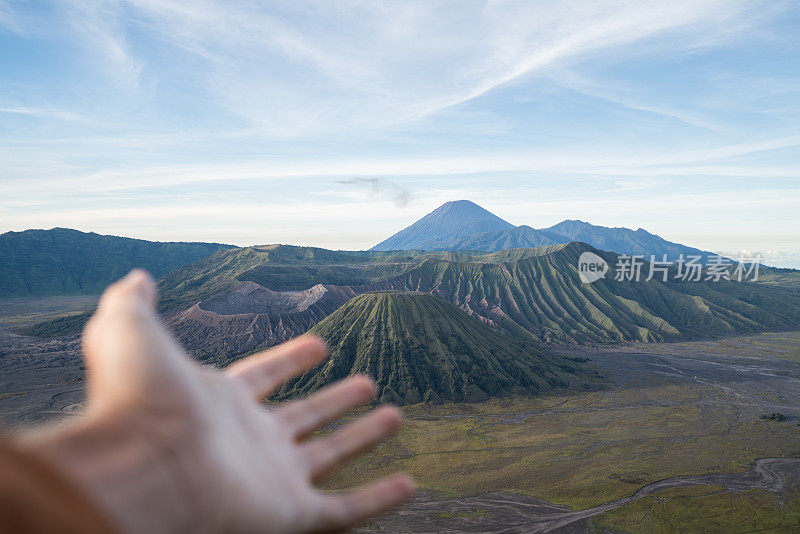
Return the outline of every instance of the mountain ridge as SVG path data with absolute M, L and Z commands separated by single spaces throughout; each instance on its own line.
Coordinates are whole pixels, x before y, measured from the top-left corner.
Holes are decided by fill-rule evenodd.
M 549 254 L 531 255 L 511 262 L 481 263 L 430 259 L 400 276 L 370 285 L 371 289 L 429 291 L 439 295 L 468 312 L 478 315 L 514 334 L 545 342 L 570 343 L 614 343 L 624 341 L 666 341 L 795 328 L 800 325 L 800 295 L 781 289 L 731 281 L 707 282 L 615 281 L 613 270 L 604 279 L 591 284 L 581 283 L 576 268 L 581 252 L 591 252 L 601 257 L 611 266 L 617 263 L 618 254 L 596 249 L 585 243 L 573 242 L 548 248 Z
M 216 243 L 188 242 L 158 242 L 86 232 L 58 227 L 47 230 L 29 230 L 0 234 L 0 297 L 17 297 L 63 295 L 86 295 L 99 294 L 107 285 L 123 276 L 133 267 L 142 267 L 159 277 L 183 265 L 192 263 L 208 256 L 221 249 L 232 249 L 237 247 Z
M 436 294 L 476 318 L 517 337 L 536 342 L 560 344 L 583 344 L 697 339 L 772 330 L 785 330 L 800 327 L 800 295 L 796 290 L 746 282 L 616 282 L 613 271 L 593 284 L 583 284 L 577 273 L 577 260 L 583 252 L 593 252 L 614 267 L 619 255 L 576 242 L 529 249 L 514 249 L 488 253 L 454 252 L 407 253 L 365 252 L 356 254 L 298 247 L 246 248 L 220 251 L 197 263 L 180 268 L 159 280 L 161 299 L 159 307 L 173 331 L 198 356 L 222 363 L 238 355 L 302 334 L 353 296 L 372 291 L 413 291 Z M 47 336 L 76 332 L 89 315 L 38 324 L 30 333 Z M 288 267 L 309 269 L 306 289 L 298 291 L 279 277 L 263 275 L 263 268 L 271 265 L 276 273 Z M 358 283 L 338 285 L 332 281 L 355 274 Z
M 702 250 L 667 240 L 642 228 L 635 230 L 623 227 L 608 227 L 596 225 L 583 221 L 567 219 L 543 230 L 563 235 L 571 241 L 580 241 L 602 250 L 608 250 L 629 255 L 641 255 L 648 259 L 651 255 L 655 256 L 656 261 L 661 261 L 665 254 L 670 261 L 682 256 L 697 256 L 706 259 L 713 254 Z

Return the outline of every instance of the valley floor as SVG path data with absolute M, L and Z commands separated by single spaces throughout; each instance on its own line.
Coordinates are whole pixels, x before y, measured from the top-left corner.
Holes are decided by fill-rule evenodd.
M 37 323 L 81 313 L 91 309 L 97 304 L 100 296 L 80 296 L 32 297 L 0 299 L 0 329 L 11 330 L 31 326 Z
M 400 469 L 412 472 L 424 488 L 420 498 L 400 511 L 364 527 L 361 532 L 773 532 L 800 531 L 800 333 L 775 333 L 716 341 L 571 350 L 569 354 L 587 356 L 612 384 L 607 390 L 560 397 L 490 401 L 479 405 L 408 408 L 406 430 L 395 440 L 338 478 L 333 487 L 353 485 L 368 477 Z M 761 414 L 783 413 L 785 421 L 762 420 Z
M 401 510 L 362 527 L 361 532 L 756 532 L 800 532 L 800 332 L 766 334 L 713 341 L 569 349 L 569 355 L 587 357 L 609 386 L 601 391 L 533 398 L 498 399 L 476 404 L 406 407 L 407 422 L 401 434 L 333 479 L 329 488 L 344 488 L 399 469 L 412 473 L 423 487 L 419 498 Z M 0 331 L 0 423 L 6 428 L 22 428 L 38 422 L 60 418 L 81 408 L 83 385 L 77 338 L 45 342 Z M 763 420 L 759 416 L 776 411 L 786 416 L 784 421 Z

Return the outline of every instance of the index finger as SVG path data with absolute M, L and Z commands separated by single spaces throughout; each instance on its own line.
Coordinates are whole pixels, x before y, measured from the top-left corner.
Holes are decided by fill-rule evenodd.
M 316 365 L 327 356 L 327 347 L 324 341 L 317 336 L 305 335 L 239 361 L 229 367 L 226 373 L 236 381 L 242 384 L 257 400 L 261 400 L 284 383 Z

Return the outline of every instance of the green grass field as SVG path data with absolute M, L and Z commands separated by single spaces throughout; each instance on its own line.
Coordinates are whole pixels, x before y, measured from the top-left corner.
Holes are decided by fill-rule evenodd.
M 74 295 L 76 296 L 44 297 L 25 297 L 0 299 L 0 329 L 16 330 L 30 327 L 40 322 L 77 316 L 93 308 L 99 300 L 99 296 Z
M 495 400 L 476 405 L 409 406 L 405 428 L 399 436 L 341 474 L 332 483 L 332 487 L 350 486 L 399 469 L 412 473 L 423 488 L 440 491 L 456 496 L 475 495 L 491 491 L 521 493 L 580 510 L 628 495 L 643 485 L 676 475 L 743 471 L 757 457 L 800 455 L 800 427 L 793 424 L 759 421 L 756 414 L 745 419 L 738 407 L 730 404 L 713 388 L 675 384 L 532 399 Z

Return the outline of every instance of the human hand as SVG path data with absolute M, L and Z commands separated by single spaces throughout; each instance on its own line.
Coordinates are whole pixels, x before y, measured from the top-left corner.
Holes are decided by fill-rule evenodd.
M 154 283 L 146 273 L 137 269 L 107 289 L 84 333 L 84 352 L 88 374 L 88 404 L 86 414 L 75 421 L 30 438 L 29 445 L 87 493 L 113 524 L 125 532 L 318 532 L 339 530 L 354 526 L 407 500 L 415 490 L 412 480 L 402 475 L 385 479 L 351 494 L 322 493 L 313 485 L 348 460 L 379 443 L 399 428 L 402 413 L 395 407 L 383 407 L 324 437 L 310 439 L 311 433 L 375 396 L 375 385 L 368 377 L 356 376 L 329 387 L 308 398 L 268 408 L 259 402 L 286 381 L 319 363 L 328 353 L 321 339 L 307 335 L 240 361 L 221 373 L 192 361 L 164 328 L 154 309 L 156 295 Z

